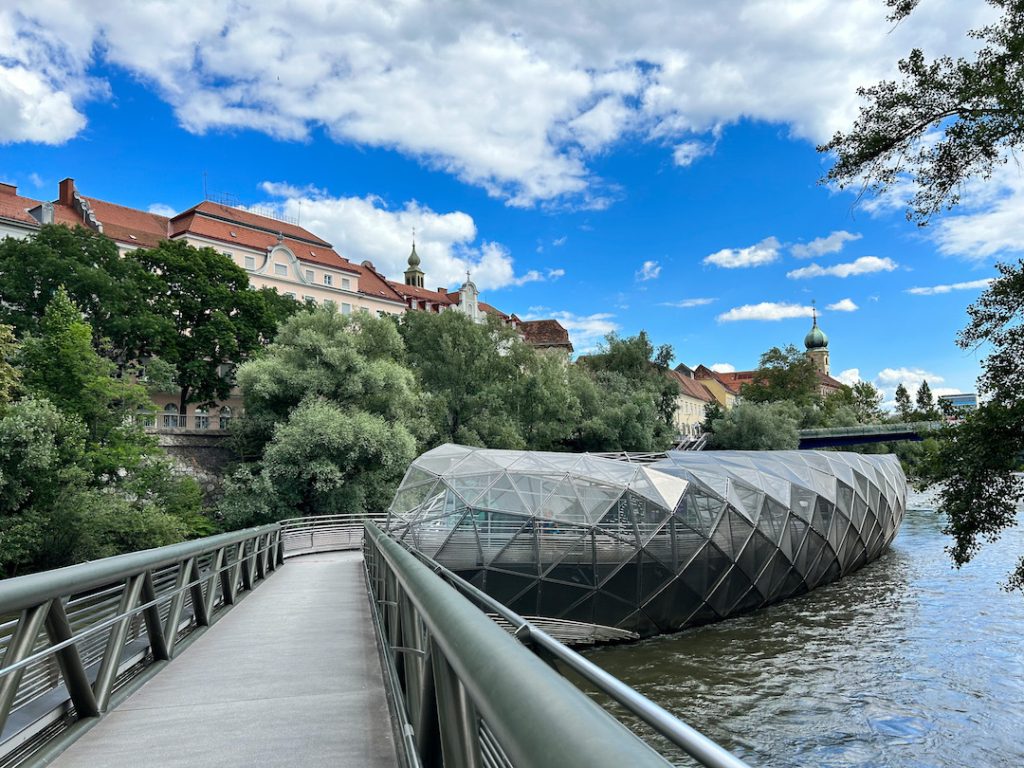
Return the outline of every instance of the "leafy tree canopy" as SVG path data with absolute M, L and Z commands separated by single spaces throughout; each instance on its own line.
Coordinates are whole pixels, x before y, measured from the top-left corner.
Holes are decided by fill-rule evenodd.
M 817 372 L 814 362 L 794 345 L 788 345 L 784 348 L 774 347 L 763 354 L 752 381 L 743 386 L 741 394 L 746 401 L 757 403 L 766 402 L 787 401 L 802 405 L 814 404 L 820 400 L 820 389 Z
M 746 402 L 737 404 L 732 409 L 713 421 L 710 445 L 715 449 L 752 450 L 792 450 L 798 447 L 800 410 L 794 403 L 783 401 L 755 403 Z
M 986 397 L 976 411 L 968 413 L 959 425 L 946 427 L 940 435 L 922 474 L 924 482 L 941 482 L 941 506 L 948 516 L 946 532 L 954 537 L 951 553 L 955 564 L 961 565 L 969 561 L 984 542 L 993 540 L 1016 520 L 1019 505 L 1024 498 L 1024 477 L 1014 473 L 1024 469 L 1024 259 L 1014 264 L 996 265 L 1000 275 L 968 310 L 969 322 L 958 338 L 958 344 L 966 350 L 985 344 L 991 345 L 991 352 L 982 362 L 979 393 Z M 1007 583 L 1007 588 L 1024 589 L 1024 561 L 1023 557 Z
M 854 186 L 879 194 L 908 179 L 914 190 L 906 216 L 924 225 L 937 211 L 957 205 L 963 183 L 973 178 L 988 179 L 998 165 L 1006 163 L 1014 151 L 1024 148 L 1024 0 L 986 0 L 1002 13 L 998 21 L 968 34 L 980 43 L 973 59 L 942 57 L 930 61 L 919 48 L 898 63 L 901 78 L 858 89 L 865 102 L 850 132 L 839 132 L 818 151 L 835 153 L 837 159 L 823 180 L 844 187 Z M 894 21 L 903 20 L 918 4 L 919 0 L 887 0 Z

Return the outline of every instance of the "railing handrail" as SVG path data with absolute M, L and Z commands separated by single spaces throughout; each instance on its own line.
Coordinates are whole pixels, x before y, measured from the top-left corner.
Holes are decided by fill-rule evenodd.
M 279 524 L 270 524 L 115 556 L 41 572 L 0 580 L 0 613 L 13 613 L 39 604 L 53 598 L 81 592 L 133 576 L 143 571 L 149 571 L 278 530 Z
M 383 556 L 438 647 L 513 765 L 592 768 L 596 766 L 667 766 L 662 757 L 567 680 L 561 676 L 467 600 L 452 600 L 452 587 L 405 548 L 369 521 L 366 525 L 367 537 Z
M 409 550 L 428 567 L 465 595 L 479 604 L 486 611 L 495 613 L 515 627 L 515 634 L 522 642 L 538 646 L 557 660 L 563 663 L 593 685 L 599 691 L 632 713 L 703 765 L 709 768 L 749 768 L 747 764 L 709 738 L 547 633 L 503 604 L 445 567 L 416 550 Z

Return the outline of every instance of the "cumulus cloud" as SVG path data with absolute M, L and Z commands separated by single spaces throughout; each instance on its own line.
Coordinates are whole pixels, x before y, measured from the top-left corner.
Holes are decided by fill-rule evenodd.
M 879 272 L 891 272 L 898 268 L 898 264 L 888 257 L 863 256 L 852 262 L 838 264 L 827 267 L 823 267 L 815 263 L 808 266 L 787 272 L 787 277 L 793 279 L 801 279 L 828 276 L 844 278 L 848 277 Z
M 717 316 L 718 322 L 730 322 L 751 320 L 766 321 L 772 321 L 813 316 L 813 307 L 789 303 L 762 302 L 757 304 L 747 305 L 733 308 Z
M 826 309 L 831 311 L 848 312 L 858 311 L 859 307 L 850 298 L 845 298 L 834 303 L 827 305 Z
M 936 295 L 949 293 L 953 291 L 966 290 L 973 290 L 984 289 L 992 282 L 993 278 L 986 278 L 977 280 L 950 284 L 946 284 L 924 287 L 914 287 L 909 289 L 905 292 L 915 295 Z
M 720 373 L 732 373 L 736 371 L 736 367 L 731 364 L 725 363 L 715 363 L 710 366 L 710 370 Z
M 178 212 L 172 207 L 163 203 L 154 203 L 148 206 L 148 212 L 169 218 L 175 216 Z
M 491 241 L 478 241 L 478 232 L 473 217 L 461 211 L 438 213 L 414 201 L 407 202 L 401 208 L 390 208 L 380 197 L 333 197 L 321 190 L 274 182 L 263 182 L 261 188 L 272 199 L 259 207 L 269 207 L 287 218 L 301 221 L 302 225 L 332 243 L 339 254 L 353 262 L 371 261 L 384 274 L 396 280 L 406 268 L 412 232 L 416 232 L 416 245 L 428 288 L 459 285 L 469 271 L 481 291 L 557 279 L 565 274 L 563 269 L 532 270 L 517 274 L 512 256 L 504 245 Z
M 615 315 L 608 313 L 597 313 L 589 315 L 580 315 L 567 311 L 548 311 L 544 308 L 545 313 L 531 313 L 524 316 L 523 320 L 550 319 L 556 319 L 567 330 L 576 353 L 583 354 L 595 350 L 600 342 L 609 334 L 619 332 L 620 326 L 614 320 Z
M 636 280 L 643 282 L 658 278 L 662 269 L 658 262 L 653 260 L 647 260 L 643 262 L 640 270 L 636 272 L 635 276 Z
M 861 381 L 860 370 L 857 368 L 852 368 L 850 369 L 846 369 L 835 375 L 835 378 L 848 386 L 852 386 Z
M 811 2 L 785 6 L 753 0 L 724 4 L 659 0 L 638 13 L 628 4 L 606 4 L 595 8 L 530 0 L 485 4 L 405 2 L 371 6 L 354 0 L 238 4 L 111 0 L 105 3 L 16 0 L 0 9 L 0 114 L 0 142 L 29 141 L 59 143 L 77 134 L 85 124 L 83 104 L 103 90 L 93 79 L 102 66 L 114 65 L 154 89 L 172 108 L 187 131 L 250 129 L 298 141 L 321 129 L 337 141 L 397 150 L 520 206 L 571 196 L 581 204 L 602 204 L 601 184 L 590 168 L 591 159 L 627 136 L 659 143 L 684 165 L 724 126 L 746 119 L 786 124 L 794 136 L 819 141 L 848 124 L 857 112 L 856 86 L 893 74 L 897 58 L 923 38 L 931 51 L 958 54 L 972 49 L 962 30 L 990 21 L 996 11 L 986 5 L 939 0 L 925 4 L 895 29 L 886 21 L 884 4 Z M 686 24 L 665 23 L 666 18 L 686 18 Z
M 705 306 L 710 304 L 718 299 L 713 298 L 690 298 L 672 302 L 662 302 L 660 305 L 679 308 L 691 308 L 701 306 Z
M 862 234 L 841 230 L 834 231 L 827 236 L 817 238 L 805 244 L 795 244 L 791 246 L 790 251 L 795 258 L 811 258 L 839 252 L 843 249 L 846 242 L 861 240 Z
M 934 395 L 952 393 L 956 391 L 945 388 L 939 388 L 935 386 L 945 381 L 942 376 L 920 368 L 899 367 L 882 369 L 878 374 L 874 383 L 884 397 L 883 407 L 892 408 L 896 390 L 900 384 L 904 384 L 913 402 L 916 398 L 917 392 L 922 382 L 927 380 Z
M 776 237 L 768 237 L 756 244 L 745 248 L 726 248 L 718 251 L 704 258 L 703 263 L 729 269 L 762 266 L 776 261 L 779 257 L 780 244 Z

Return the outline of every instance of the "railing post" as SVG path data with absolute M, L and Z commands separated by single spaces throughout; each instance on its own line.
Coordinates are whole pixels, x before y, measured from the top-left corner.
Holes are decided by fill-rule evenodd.
M 174 646 L 177 640 L 178 630 L 185 599 L 185 589 L 189 585 L 196 562 L 196 558 L 189 558 L 179 563 L 179 569 L 175 583 L 175 593 L 171 601 L 164 631 L 166 645 L 169 656 L 173 657 Z M 198 602 L 202 608 L 202 594 L 201 589 L 197 583 L 188 588 L 193 596 L 193 607 L 198 626 L 198 618 L 199 610 L 196 606 L 195 592 L 198 588 L 200 598 Z M 198 571 L 195 577 L 198 581 Z
M 14 633 L 10 640 L 4 656 L 2 667 L 7 667 L 21 661 L 30 654 L 50 608 L 51 600 L 37 606 L 22 611 Z M 8 674 L 0 680 L 0 731 L 3 728 L 14 702 L 25 668 L 23 667 Z
M 71 644 L 56 652 L 56 658 L 65 684 L 72 702 L 79 718 L 95 717 L 100 714 L 96 699 L 76 644 Z M 54 598 L 46 619 L 46 630 L 53 645 L 71 640 L 73 635 L 62 601 Z
M 435 651 L 433 655 L 433 670 L 436 692 L 438 719 L 440 726 L 441 744 L 445 768 L 481 768 L 478 715 L 457 675 L 441 653 Z
M 102 712 L 106 711 L 117 673 L 130 623 L 130 618 L 127 614 L 138 602 L 144 579 L 144 573 L 127 578 L 117 610 L 117 615 L 122 617 L 112 626 L 102 661 L 94 686 L 94 691 L 98 708 Z
M 146 626 L 146 630 L 154 660 L 165 661 L 170 659 L 169 651 L 159 613 L 159 607 L 156 603 L 156 593 L 151 572 L 146 570 L 143 574 L 142 592 L 141 592 L 143 603 L 154 603 L 143 610 L 143 614 Z

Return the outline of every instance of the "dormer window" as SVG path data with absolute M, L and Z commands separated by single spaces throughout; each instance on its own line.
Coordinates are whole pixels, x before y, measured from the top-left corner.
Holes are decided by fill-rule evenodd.
M 287 276 L 288 273 L 287 264 L 275 263 L 274 268 L 275 275 L 280 276 Z

